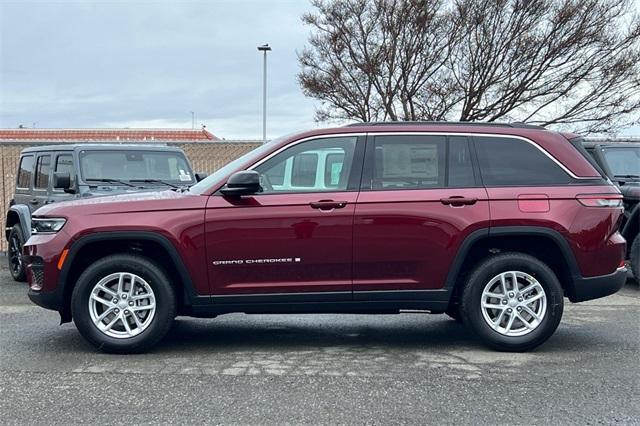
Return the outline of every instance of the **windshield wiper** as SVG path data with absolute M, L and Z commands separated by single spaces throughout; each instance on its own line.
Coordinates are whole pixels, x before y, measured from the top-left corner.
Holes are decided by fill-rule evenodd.
M 129 181 L 131 182 L 135 182 L 152 183 L 161 183 L 165 185 L 169 186 L 173 188 L 180 188 L 180 187 L 169 182 L 163 180 L 155 179 L 133 179 Z
M 99 182 L 112 183 L 116 183 L 131 187 L 137 188 L 137 186 L 127 182 L 118 179 L 106 178 L 87 178 L 89 179 L 85 179 L 85 181 L 90 182 Z
M 614 178 L 626 178 L 630 179 L 635 178 L 640 178 L 640 175 L 631 174 L 627 174 L 625 175 L 614 175 Z

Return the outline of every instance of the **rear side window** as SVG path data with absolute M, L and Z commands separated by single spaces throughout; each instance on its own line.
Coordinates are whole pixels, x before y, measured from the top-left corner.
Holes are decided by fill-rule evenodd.
M 370 187 L 367 181 L 364 185 L 364 189 L 382 190 L 405 189 L 425 189 L 449 187 L 474 187 L 476 184 L 468 138 L 461 136 L 429 135 L 391 135 L 389 136 L 375 136 L 373 143 L 373 159 L 366 160 L 372 165 L 372 171 L 366 173 L 371 175 Z
M 37 162 L 34 188 L 40 189 L 44 189 L 48 188 L 49 182 L 49 178 L 51 162 L 51 155 L 45 155 L 38 157 Z
M 483 183 L 488 186 L 528 186 L 543 185 L 566 184 L 572 182 L 571 178 L 564 170 L 542 151 L 524 140 L 512 138 L 478 137 L 476 141 L 476 147 Z
M 17 183 L 17 188 L 28 189 L 30 186 L 33 173 L 34 163 L 34 155 L 26 155 L 21 158 L 18 172 Z
M 374 165 L 371 186 L 373 190 L 390 189 L 423 189 L 443 187 L 445 183 L 446 136 L 394 135 L 392 136 L 378 136 L 374 138 Z

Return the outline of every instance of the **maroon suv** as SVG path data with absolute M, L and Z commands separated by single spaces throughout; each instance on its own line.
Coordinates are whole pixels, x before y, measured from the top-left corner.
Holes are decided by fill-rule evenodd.
M 43 307 L 59 311 L 63 322 L 74 320 L 81 334 L 98 348 L 112 352 L 146 351 L 164 337 L 176 315 L 211 317 L 227 313 L 398 313 L 406 310 L 445 313 L 471 327 L 489 346 L 502 350 L 526 351 L 548 340 L 560 323 L 565 296 L 574 303 L 614 294 L 625 283 L 625 241 L 617 231 L 622 212 L 622 195 L 589 158 L 576 135 L 555 133 L 536 126 L 447 123 L 375 123 L 312 131 L 272 141 L 236 160 L 189 189 L 78 200 L 46 206 L 34 213 L 34 233 L 25 246 L 30 299 Z

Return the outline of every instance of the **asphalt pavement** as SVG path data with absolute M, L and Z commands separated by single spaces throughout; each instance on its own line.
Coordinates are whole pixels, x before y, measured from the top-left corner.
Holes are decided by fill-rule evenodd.
M 631 281 L 615 296 L 581 304 L 567 304 L 562 323 L 554 336 L 540 348 L 528 353 L 498 353 L 485 348 L 466 328 L 443 315 L 410 314 L 394 315 L 227 315 L 211 320 L 178 318 L 169 336 L 152 353 L 129 356 L 108 355 L 94 351 L 70 323 L 60 326 L 57 313 L 34 306 L 26 296 L 26 285 L 13 282 L 5 268 L 0 271 L 0 423 L 5 424 L 205 424 L 578 424 L 640 424 L 640 289 Z

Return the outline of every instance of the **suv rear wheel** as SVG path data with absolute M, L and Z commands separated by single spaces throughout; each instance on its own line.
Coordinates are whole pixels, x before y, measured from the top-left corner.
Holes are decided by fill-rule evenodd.
M 563 291 L 557 278 L 551 269 L 541 261 L 529 255 L 518 253 L 505 253 L 488 258 L 477 266 L 470 276 L 463 291 L 461 311 L 465 323 L 473 329 L 487 345 L 499 350 L 510 351 L 526 351 L 544 343 L 555 331 L 563 314 Z
M 11 229 L 9 236 L 8 258 L 9 268 L 12 278 L 16 281 L 22 282 L 26 280 L 26 275 L 22 253 L 22 249 L 24 245 L 24 238 L 21 226 L 19 224 L 15 224 Z
M 162 339 L 168 331 L 176 314 L 176 302 L 173 289 L 165 273 L 157 265 L 143 257 L 128 255 L 114 255 L 99 260 L 86 269 L 79 278 L 72 296 L 72 314 L 77 327 L 81 334 L 99 349 L 107 352 L 120 353 L 136 353 L 148 350 Z

